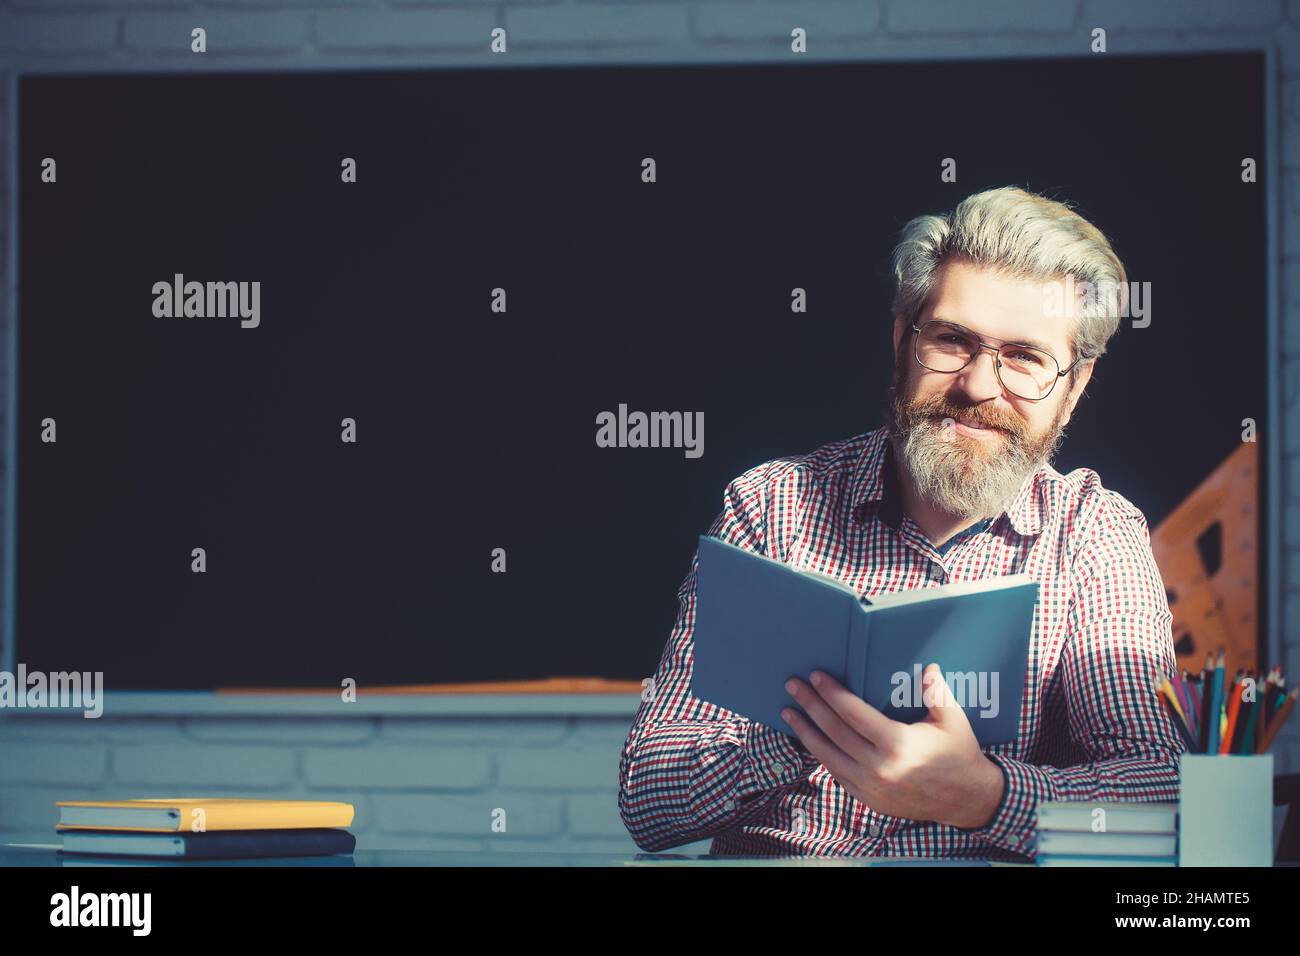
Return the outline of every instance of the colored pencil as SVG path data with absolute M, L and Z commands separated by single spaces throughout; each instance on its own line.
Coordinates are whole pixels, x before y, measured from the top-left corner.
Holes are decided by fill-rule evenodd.
M 1224 651 L 1220 648 L 1211 677 L 1210 707 L 1207 716 L 1208 732 L 1206 736 L 1207 746 L 1205 753 L 1218 753 L 1221 736 L 1221 718 L 1224 699 Z
M 1287 693 L 1285 702 L 1277 711 L 1269 722 L 1269 726 L 1262 743 L 1256 752 L 1264 753 L 1271 744 L 1295 706 L 1297 697 L 1300 693 L 1300 686 Z
M 1201 676 L 1202 692 L 1202 705 L 1199 717 L 1199 740 L 1203 743 L 1199 752 L 1205 753 L 1210 743 L 1210 717 L 1212 705 L 1211 700 L 1215 669 L 1215 657 L 1211 652 L 1207 657 Z
M 1201 738 L 1201 708 L 1200 679 L 1184 671 L 1184 681 L 1190 703 L 1189 717 L 1192 721 L 1195 737 L 1198 743 L 1198 751 Z
M 1258 716 L 1255 722 L 1255 734 L 1250 744 L 1250 753 L 1257 753 L 1259 745 L 1263 739 L 1269 718 L 1273 710 L 1273 698 L 1276 688 L 1276 680 L 1279 669 L 1276 665 L 1274 668 L 1270 669 L 1265 679 L 1264 688 L 1259 700 Z
M 1229 754 L 1241 753 L 1247 724 L 1250 712 L 1256 702 L 1247 700 L 1247 682 L 1254 684 L 1256 692 L 1253 696 L 1258 697 L 1258 684 L 1254 669 L 1245 669 L 1238 690 L 1241 699 L 1236 717 L 1234 721 Z
M 1184 741 L 1189 751 L 1196 751 L 1195 743 L 1191 735 L 1186 716 L 1177 698 L 1177 694 L 1169 679 L 1163 676 L 1158 676 L 1155 688 L 1157 694 L 1164 702 L 1170 711 L 1172 720 Z
M 1237 719 L 1241 704 L 1241 682 L 1243 675 L 1243 670 L 1239 668 L 1225 699 L 1225 715 L 1222 738 L 1219 753 L 1224 754 L 1230 754 Z

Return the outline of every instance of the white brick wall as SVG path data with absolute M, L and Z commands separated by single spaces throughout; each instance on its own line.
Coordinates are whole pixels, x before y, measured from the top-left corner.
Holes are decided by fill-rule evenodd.
M 317 14 L 314 35 L 317 49 L 328 53 L 346 51 L 409 51 L 470 50 L 484 47 L 492 29 L 499 25 L 497 11 L 489 6 L 471 8 L 423 11 L 398 11 L 379 18 L 367 11 L 343 11 Z
M 617 764 L 630 718 L 377 718 L 330 719 L 182 718 L 68 718 L 16 713 L 6 720 L 0 740 L 0 842 L 52 842 L 56 801 L 148 795 L 237 795 L 347 801 L 357 809 L 353 829 L 362 848 L 595 850 L 636 852 L 617 814 Z M 505 832 L 492 831 L 493 813 L 505 810 Z
M 128 53 L 138 52 L 178 53 L 190 56 L 191 31 L 198 26 L 206 31 L 207 49 L 233 53 L 258 52 L 276 52 L 285 53 L 299 51 L 307 46 L 310 23 L 298 14 L 274 12 L 213 12 L 205 10 L 198 13 L 169 13 L 147 12 L 129 14 L 122 19 L 121 46 Z
M 915 33 L 924 34 L 954 33 L 959 34 L 1025 34 L 1070 33 L 1078 26 L 1078 4 L 1072 0 L 1043 0 L 1031 4 L 1012 0 L 996 0 L 975 4 L 954 0 L 914 0 L 910 2 L 890 4 L 885 21 L 886 28 L 890 33 L 901 34 Z
M 8 197 L 8 73 L 15 68 L 203 69 L 492 63 L 486 48 L 491 28 L 504 26 L 514 62 L 722 62 L 770 55 L 788 48 L 790 28 L 800 25 L 809 32 L 809 55 L 882 59 L 961 56 L 1054 55 L 1086 49 L 1090 29 L 1104 26 L 1112 52 L 1197 50 L 1224 37 L 1264 40 L 1278 50 L 1280 75 L 1273 78 L 1281 117 L 1281 159 L 1282 395 L 1284 418 L 1284 629 L 1289 673 L 1300 678 L 1300 0 L 768 0 L 504 0 L 391 0 L 0 0 L 0 196 Z M 463 718 L 253 719 L 228 718 L 52 720 L 22 716 L 0 726 L 0 840 L 49 840 L 55 800 L 165 792 L 253 794 L 348 800 L 358 808 L 355 829 L 364 848 L 631 850 L 616 810 L 617 756 L 629 720 L 604 718 L 470 719 Z M 0 218 L 0 330 L 7 330 L 9 275 L 7 221 Z M 1300 721 L 1275 750 L 1279 771 L 1300 771 Z M 188 51 L 193 26 L 207 29 L 210 52 L 200 57 Z M 489 832 L 493 807 L 507 810 L 507 834 Z M 0 351 L 0 387 L 7 379 L 10 357 Z

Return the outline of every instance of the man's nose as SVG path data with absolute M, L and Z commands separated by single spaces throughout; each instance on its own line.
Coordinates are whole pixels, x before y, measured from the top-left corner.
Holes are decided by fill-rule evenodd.
M 992 350 L 981 348 L 979 352 L 963 370 L 956 376 L 963 390 L 973 399 L 981 401 L 1000 395 L 1003 389 L 997 376 L 996 365 L 998 354 Z

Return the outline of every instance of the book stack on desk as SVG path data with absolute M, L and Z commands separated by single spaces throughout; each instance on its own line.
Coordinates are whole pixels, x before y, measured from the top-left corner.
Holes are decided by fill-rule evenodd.
M 1038 804 L 1036 832 L 1036 863 L 1040 866 L 1177 866 L 1177 831 L 1178 805 L 1174 803 L 1146 803 L 1045 801 Z
M 187 798 L 153 798 L 116 801 L 57 801 L 61 816 L 55 830 L 63 837 L 62 853 L 78 854 L 195 859 L 316 856 L 353 853 L 356 837 L 344 828 L 352 824 L 354 809 L 350 804 L 336 802 L 193 797 Z

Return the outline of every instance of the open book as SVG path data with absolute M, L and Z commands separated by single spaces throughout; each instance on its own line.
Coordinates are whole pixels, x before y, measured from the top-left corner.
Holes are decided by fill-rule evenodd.
M 779 716 L 783 707 L 801 708 L 783 687 L 790 676 L 807 681 L 814 668 L 824 671 L 892 719 L 911 724 L 927 714 L 922 672 L 928 664 L 937 662 L 982 747 L 1013 742 L 1017 737 L 1038 584 L 1027 575 L 1010 575 L 881 595 L 869 601 L 835 578 L 802 570 L 704 535 L 699 540 L 692 694 L 701 699 L 793 736 L 793 731 Z

